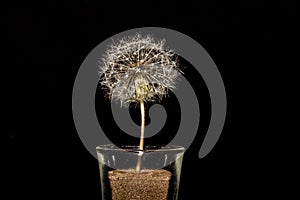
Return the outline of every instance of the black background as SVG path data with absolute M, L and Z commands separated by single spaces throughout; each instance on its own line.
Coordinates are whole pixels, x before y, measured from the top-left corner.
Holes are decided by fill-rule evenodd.
M 291 185 L 289 179 L 295 177 L 291 170 L 293 166 L 287 153 L 295 147 L 291 145 L 283 151 L 282 146 L 288 142 L 285 135 L 288 131 L 281 118 L 289 118 L 287 114 L 280 114 L 289 109 L 289 103 L 282 104 L 282 99 L 291 99 L 288 85 L 294 84 L 295 79 L 290 78 L 295 65 L 292 61 L 299 51 L 292 49 L 298 46 L 295 39 L 297 35 L 296 27 L 299 23 L 299 8 L 294 2 L 270 4 L 265 1 L 239 1 L 218 3 L 214 1 L 199 4 L 155 1 L 141 2 L 109 2 L 103 3 L 99 1 L 85 0 L 86 1 L 44 1 L 37 3 L 30 2 L 3 4 L 4 17 L 1 26 L 4 34 L 2 46 L 4 50 L 1 67 L 3 108 L 1 113 L 4 117 L 1 136 L 4 143 L 3 158 L 5 190 L 11 200 L 26 196 L 32 199 L 57 198 L 66 198 L 101 199 L 98 163 L 87 151 L 77 135 L 72 116 L 72 89 L 77 71 L 85 58 L 92 49 L 104 40 L 113 35 L 132 28 L 151 26 L 170 28 L 181 32 L 193 38 L 203 46 L 215 61 L 223 78 L 227 94 L 228 108 L 226 122 L 221 137 L 212 151 L 203 159 L 198 159 L 198 152 L 204 135 L 200 131 L 192 145 L 186 152 L 183 164 L 179 199 L 199 199 L 203 197 L 213 198 L 220 195 L 224 198 L 238 199 L 288 195 L 292 195 L 294 190 Z

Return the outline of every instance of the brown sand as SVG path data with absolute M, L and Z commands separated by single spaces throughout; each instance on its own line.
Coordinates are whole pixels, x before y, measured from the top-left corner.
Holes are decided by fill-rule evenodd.
M 109 171 L 108 175 L 110 182 L 112 193 L 112 200 L 167 200 L 167 196 L 168 192 L 170 177 L 171 179 L 171 174 L 168 170 L 159 169 L 157 170 L 145 170 L 140 173 L 138 173 L 133 170 L 129 170 L 125 171 L 117 170 Z

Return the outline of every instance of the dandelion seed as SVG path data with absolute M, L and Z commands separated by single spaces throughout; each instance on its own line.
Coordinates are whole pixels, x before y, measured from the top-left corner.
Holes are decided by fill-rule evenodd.
M 128 106 L 131 102 L 152 101 L 161 100 L 167 93 L 167 91 L 175 88 L 175 81 L 180 73 L 175 53 L 174 52 L 165 48 L 165 40 L 157 41 L 151 36 L 142 37 L 140 34 L 136 34 L 136 35 L 122 39 L 110 45 L 110 46 L 105 53 L 100 63 L 100 84 L 105 87 L 111 100 L 118 101 L 123 105 Z

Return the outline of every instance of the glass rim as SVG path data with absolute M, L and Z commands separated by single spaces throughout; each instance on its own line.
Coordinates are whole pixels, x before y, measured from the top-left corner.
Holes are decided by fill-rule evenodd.
M 96 147 L 96 150 L 99 151 L 103 150 L 106 151 L 125 151 L 132 150 L 137 151 L 139 150 L 139 146 L 133 145 L 122 145 L 118 146 L 114 144 L 101 144 Z M 145 145 L 145 150 L 148 151 L 153 151 L 157 152 L 161 151 L 165 152 L 166 151 L 183 151 L 186 149 L 182 146 L 176 145 L 155 146 L 156 145 Z

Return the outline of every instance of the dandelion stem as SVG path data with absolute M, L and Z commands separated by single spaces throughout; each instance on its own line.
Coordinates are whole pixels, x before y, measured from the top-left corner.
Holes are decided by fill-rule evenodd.
M 140 100 L 141 117 L 141 132 L 139 148 L 138 158 L 137 162 L 136 171 L 139 173 L 141 170 L 142 161 L 142 157 L 144 152 L 144 137 L 145 121 L 145 112 L 144 101 L 142 100 Z
M 144 150 L 144 137 L 145 121 L 145 114 L 144 101 L 142 100 L 140 100 L 141 117 L 141 134 L 140 139 L 139 150 Z

